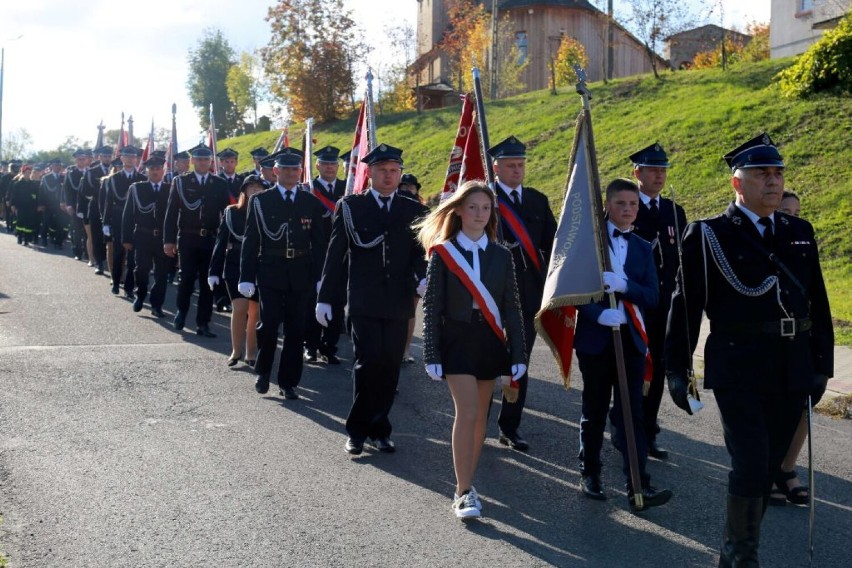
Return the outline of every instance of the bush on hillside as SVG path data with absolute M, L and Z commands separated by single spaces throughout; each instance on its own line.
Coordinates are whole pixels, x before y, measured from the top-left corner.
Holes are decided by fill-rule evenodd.
M 821 91 L 836 90 L 845 93 L 852 93 L 852 12 L 840 20 L 836 28 L 825 32 L 822 38 L 799 57 L 795 64 L 777 75 L 783 95 L 787 97 L 804 97 Z

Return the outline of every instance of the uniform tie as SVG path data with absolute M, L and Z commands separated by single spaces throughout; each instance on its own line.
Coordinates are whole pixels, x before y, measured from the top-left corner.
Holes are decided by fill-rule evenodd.
M 623 232 L 617 229 L 614 229 L 612 235 L 613 238 L 622 237 L 627 238 L 629 234 L 629 231 L 627 231 Z
M 155 193 L 159 191 L 160 185 L 161 184 L 157 183 L 153 185 L 153 186 Z
M 389 204 L 391 197 L 389 196 L 380 196 L 379 198 L 381 202 L 381 211 L 386 214 L 390 213 L 389 212 Z
M 519 194 L 517 190 L 512 190 L 510 194 L 514 205 L 516 208 L 520 208 L 521 204 Z
M 773 229 L 773 225 L 772 221 L 770 217 L 763 217 L 758 220 L 758 222 L 765 227 L 764 228 L 762 238 L 763 243 L 770 251 L 773 247 L 774 238 Z
M 650 200 L 649 207 L 650 205 L 650 211 L 655 217 L 659 214 L 659 210 L 657 202 L 657 198 Z
M 294 202 L 293 201 L 292 196 L 293 192 L 292 190 L 285 190 L 284 196 L 285 198 L 285 202 L 290 203 Z

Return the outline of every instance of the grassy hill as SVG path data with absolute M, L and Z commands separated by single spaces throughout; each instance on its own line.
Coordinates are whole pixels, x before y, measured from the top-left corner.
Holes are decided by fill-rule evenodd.
M 721 212 L 733 198 L 729 171 L 720 157 L 742 141 L 766 130 L 778 145 L 787 165 L 787 187 L 802 196 L 802 215 L 816 225 L 832 307 L 838 326 L 838 339 L 852 345 L 852 243 L 847 226 L 852 208 L 852 98 L 822 95 L 806 100 L 784 100 L 771 78 L 793 60 L 780 60 L 738 66 L 725 72 L 718 70 L 681 72 L 665 75 L 662 80 L 642 76 L 591 85 L 593 119 L 602 182 L 632 173 L 627 155 L 657 140 L 666 148 L 673 166 L 668 175 L 690 220 Z M 489 134 L 493 144 L 512 134 L 528 144 L 527 182 L 549 195 L 554 212 L 560 209 L 575 120 L 582 103 L 572 88 L 560 88 L 555 96 L 543 90 L 487 104 Z M 428 196 L 440 192 L 459 117 L 459 108 L 377 116 L 378 140 L 403 148 L 406 170 L 418 176 Z M 347 148 L 352 142 L 355 118 L 315 127 L 316 144 Z M 248 150 L 260 145 L 271 148 L 277 137 L 276 132 L 249 135 L 219 142 L 241 151 L 241 168 L 250 165 Z M 301 132 L 293 128 L 292 139 L 297 140 Z

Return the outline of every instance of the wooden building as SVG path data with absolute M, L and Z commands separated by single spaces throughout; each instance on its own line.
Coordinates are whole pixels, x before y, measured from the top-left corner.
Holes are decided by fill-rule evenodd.
M 523 80 L 527 91 L 544 89 L 549 87 L 551 62 L 564 36 L 572 37 L 584 45 L 589 62 L 586 69 L 590 81 L 602 80 L 606 74 L 608 16 L 586 0 L 497 0 L 498 18 L 509 17 L 514 34 L 513 41 L 529 64 L 524 71 Z M 448 61 L 439 44 L 448 25 L 446 0 L 418 0 L 417 37 L 417 58 L 411 69 L 417 80 L 424 108 L 444 106 L 455 98 L 448 72 Z M 616 78 L 651 72 L 651 66 L 643 43 L 617 22 L 613 22 L 613 61 L 612 78 Z M 490 13 L 493 0 L 484 0 L 485 7 Z M 666 67 L 665 60 L 658 58 L 658 69 Z

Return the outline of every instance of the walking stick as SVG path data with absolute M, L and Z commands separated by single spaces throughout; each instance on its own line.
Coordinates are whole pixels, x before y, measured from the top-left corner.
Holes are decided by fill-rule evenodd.
M 644 508 L 641 477 L 639 469 L 638 453 L 627 379 L 622 338 L 619 325 L 612 328 L 619 392 L 621 400 L 623 422 L 624 424 L 631 484 L 633 489 L 635 505 L 638 511 Z M 588 135 L 590 170 L 593 183 L 593 191 L 598 218 L 598 225 L 600 232 L 600 246 L 605 250 L 601 251 L 605 271 L 612 271 L 610 256 L 607 249 L 609 238 L 606 222 L 603 218 L 603 208 L 596 152 L 592 126 L 590 106 L 591 93 L 586 85 L 586 73 L 580 66 L 573 65 L 578 78 L 576 89 L 582 100 Z M 617 309 L 617 303 L 614 293 L 608 293 L 610 308 Z

